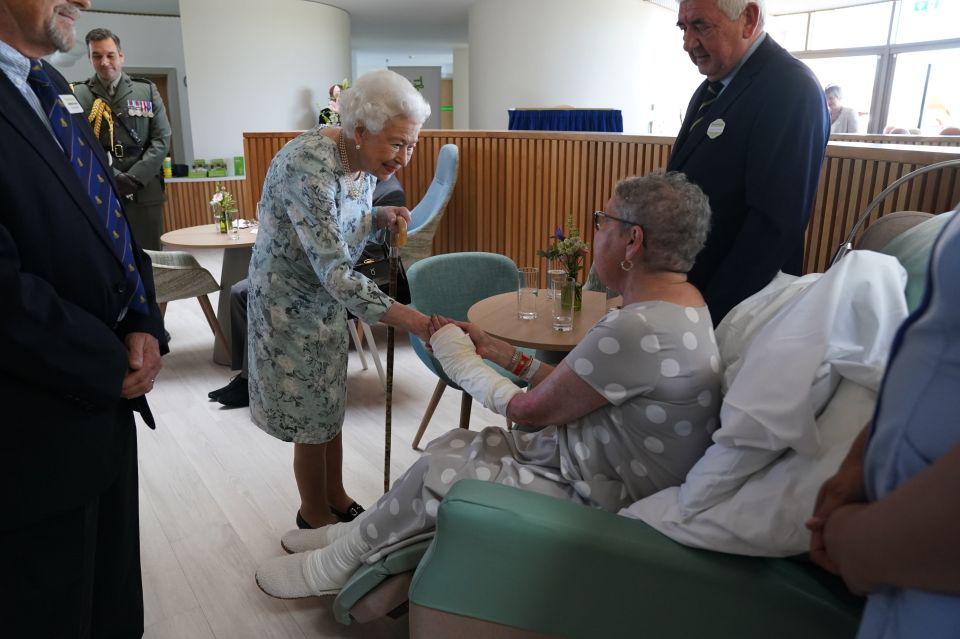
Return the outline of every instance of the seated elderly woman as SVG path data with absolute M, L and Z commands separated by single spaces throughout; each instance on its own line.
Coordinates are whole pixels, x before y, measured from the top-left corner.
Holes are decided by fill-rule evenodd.
M 421 457 L 370 510 L 351 523 L 286 533 L 282 546 L 294 555 L 266 561 L 257 572 L 257 582 L 266 593 L 283 599 L 337 593 L 365 556 L 434 528 L 439 502 L 457 480 L 468 478 L 495 481 L 612 512 L 661 489 L 679 484 L 710 443 L 720 404 L 720 362 L 709 313 L 698 290 L 688 282 L 686 274 L 705 241 L 711 214 L 706 196 L 680 173 L 624 179 L 617 185 L 605 211 L 594 212 L 596 270 L 604 284 L 623 292 L 624 308 L 608 313 L 556 368 L 527 358 L 513 347 L 468 324 L 458 325 L 433 317 L 431 343 L 446 372 L 478 401 L 523 427 L 509 432 L 493 426 L 475 434 L 458 428 L 432 442 Z M 519 373 L 533 384 L 526 393 L 483 363 L 481 357 Z

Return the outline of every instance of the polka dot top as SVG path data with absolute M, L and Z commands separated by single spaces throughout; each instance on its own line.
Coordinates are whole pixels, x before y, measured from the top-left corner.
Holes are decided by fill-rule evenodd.
M 607 508 L 631 502 L 667 487 L 680 484 L 691 466 L 702 456 L 718 423 L 721 372 L 720 359 L 707 307 L 685 307 L 662 301 L 647 301 L 609 312 L 563 360 L 579 377 L 611 402 L 560 429 L 561 469 L 568 480 L 583 480 L 590 484 L 590 499 Z

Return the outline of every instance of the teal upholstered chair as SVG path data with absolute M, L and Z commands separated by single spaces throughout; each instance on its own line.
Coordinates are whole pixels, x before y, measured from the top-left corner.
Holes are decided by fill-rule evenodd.
M 458 176 L 459 152 L 457 145 L 445 144 L 440 150 L 433 180 L 424 196 L 411 212 L 412 221 L 408 229 L 407 245 L 400 250 L 403 263 L 408 268 L 418 261 L 432 254 L 432 244 L 434 235 L 449 202 Z
M 435 314 L 459 320 L 466 320 L 469 308 L 479 300 L 498 294 L 517 290 L 517 267 L 513 261 L 502 255 L 479 252 L 461 252 L 428 257 L 413 265 L 407 272 L 412 301 L 411 306 L 428 315 Z M 410 340 L 415 351 L 423 362 L 439 379 L 413 442 L 413 447 L 417 448 L 428 424 L 445 390 L 449 386 L 462 391 L 443 371 L 439 363 L 421 341 L 411 333 Z M 459 427 L 468 429 L 473 397 L 463 391 Z M 517 384 L 526 385 L 520 379 L 513 378 Z M 506 372 L 495 366 L 496 370 Z

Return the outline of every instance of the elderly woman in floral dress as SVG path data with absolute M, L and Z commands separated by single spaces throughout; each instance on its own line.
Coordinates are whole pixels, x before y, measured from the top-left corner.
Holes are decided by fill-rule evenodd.
M 365 558 L 376 558 L 393 545 L 434 530 L 439 502 L 457 480 L 468 478 L 495 481 L 612 512 L 658 490 L 679 484 L 710 443 L 720 405 L 720 362 L 709 313 L 698 290 L 686 281 L 687 273 L 706 238 L 711 210 L 702 191 L 678 173 L 627 179 L 618 184 L 605 211 L 594 212 L 596 270 L 604 283 L 623 292 L 623 309 L 610 311 L 556 367 L 528 358 L 524 353 L 468 324 L 457 325 L 435 318 L 431 323 L 433 349 L 447 374 L 484 405 L 525 428 L 526 432 L 491 427 L 475 433 L 458 428 L 432 442 L 421 457 L 371 509 L 354 522 L 286 533 L 281 544 L 291 555 L 267 561 L 257 572 L 258 585 L 267 593 L 280 599 L 336 593 Z M 523 392 L 480 360 L 486 358 L 532 382 L 532 390 Z
M 341 127 L 312 128 L 279 150 L 268 170 L 259 207 L 260 227 L 249 269 L 248 334 L 250 411 L 254 422 L 273 437 L 294 443 L 293 467 L 301 502 L 295 521 L 303 529 L 354 519 L 363 509 L 347 495 L 342 482 L 342 428 L 345 415 L 348 338 L 347 311 L 369 323 L 386 322 L 428 339 L 429 318 L 387 297 L 378 286 L 352 269 L 366 242 L 385 229 L 397 229 L 398 219 L 411 220 L 408 209 L 400 207 L 370 207 L 376 179 L 386 180 L 410 161 L 421 127 L 431 109 L 407 79 L 384 69 L 366 74 L 340 96 Z

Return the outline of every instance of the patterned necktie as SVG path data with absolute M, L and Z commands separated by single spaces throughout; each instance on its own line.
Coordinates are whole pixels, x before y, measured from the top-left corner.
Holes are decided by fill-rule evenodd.
M 696 117 L 687 130 L 692 131 L 703 118 L 709 106 L 718 99 L 720 93 L 723 87 L 722 81 L 708 82 L 703 99 L 697 110 Z
M 84 141 L 71 116 L 60 100 L 55 88 L 39 60 L 31 60 L 31 69 L 28 76 L 28 80 L 50 122 L 51 126 L 73 169 L 105 226 L 114 253 L 124 266 L 126 286 L 133 293 L 128 305 L 129 309 L 145 315 L 149 315 L 143 283 L 135 264 L 129 229 L 121 210 L 121 206 L 98 158 Z

